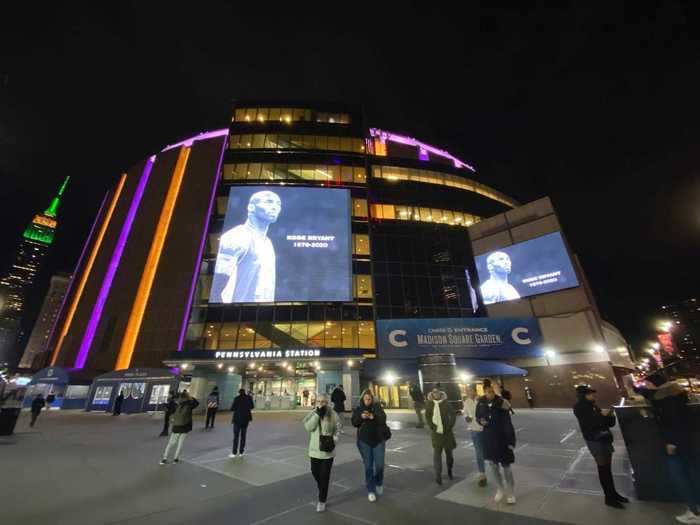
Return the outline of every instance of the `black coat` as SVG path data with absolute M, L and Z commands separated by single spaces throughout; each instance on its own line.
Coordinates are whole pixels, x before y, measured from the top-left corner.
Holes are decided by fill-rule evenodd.
M 426 407 L 426 412 L 425 416 L 426 422 L 431 431 L 432 444 L 434 449 L 439 449 L 454 450 L 457 445 L 455 436 L 453 431 L 456 421 L 456 414 L 454 409 L 446 398 L 439 404 L 440 416 L 443 427 L 443 434 L 437 433 L 437 427 L 433 422 L 435 403 L 433 400 L 428 400 Z
M 175 400 L 176 407 L 173 416 L 173 422 L 172 433 L 189 433 L 192 429 L 192 411 L 199 406 L 199 402 L 195 398 L 189 397 L 181 397 Z
M 381 406 L 377 402 L 367 408 L 361 401 L 361 404 L 353 410 L 352 419 L 352 425 L 358 428 L 357 435 L 357 440 L 366 444 L 373 448 L 385 441 L 384 435 L 386 424 L 386 415 Z M 364 411 L 368 411 L 374 414 L 374 419 L 363 419 L 361 416 Z
M 43 397 L 37 397 L 32 401 L 31 408 L 31 412 L 34 413 L 40 413 L 41 411 L 44 407 L 46 403 Z
M 252 397 L 246 394 L 239 394 L 234 400 L 231 409 L 233 413 L 232 416 L 232 423 L 243 426 L 247 426 L 252 419 L 252 411 L 254 408 L 254 403 Z
M 678 383 L 666 382 L 651 394 L 651 401 L 663 440 L 667 444 L 673 444 L 680 448 L 682 453 L 689 448 L 691 439 L 690 414 L 688 407 L 689 398 L 687 393 Z
M 346 396 L 343 390 L 339 388 L 335 388 L 331 396 L 331 401 L 334 406 L 334 410 L 337 412 L 345 412 L 345 406 Z
M 414 385 L 409 392 L 414 404 L 420 407 L 425 405 L 425 397 L 423 393 L 418 385 Z
M 582 435 L 586 441 L 590 441 L 602 443 L 612 443 L 613 439 L 609 429 L 615 425 L 615 416 L 612 414 L 605 416 L 602 414 L 600 409 L 595 403 L 584 398 L 580 398 L 574 407 L 574 414 L 578 420 Z
M 490 404 L 486 397 L 482 395 L 477 404 L 475 414 L 477 421 L 484 427 L 483 434 L 484 458 L 490 461 L 507 465 L 515 462 L 514 451 L 516 443 L 516 438 L 510 415 L 510 403 L 499 396 L 495 397 Z

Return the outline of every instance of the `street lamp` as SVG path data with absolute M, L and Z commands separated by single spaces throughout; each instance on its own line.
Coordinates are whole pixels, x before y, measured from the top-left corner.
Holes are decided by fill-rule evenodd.
M 397 379 L 397 377 L 393 372 L 389 371 L 385 373 L 384 378 L 385 382 L 389 385 L 394 385 Z
M 552 359 L 557 355 L 555 351 L 552 349 L 545 349 L 544 352 L 544 356 L 548 366 L 551 366 L 550 359 Z
M 461 378 L 463 382 L 463 384 L 467 384 L 473 379 L 473 375 L 468 373 L 469 372 L 462 372 L 460 375 Z

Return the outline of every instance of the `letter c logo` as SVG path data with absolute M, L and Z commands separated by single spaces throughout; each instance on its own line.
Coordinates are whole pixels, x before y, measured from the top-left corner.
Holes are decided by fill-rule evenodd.
M 512 330 L 511 336 L 515 343 L 522 345 L 527 345 L 532 343 L 532 340 L 528 337 L 521 337 L 521 333 L 522 334 L 528 335 L 528 329 L 523 327 L 517 327 Z
M 404 340 L 398 340 L 397 337 L 398 336 L 406 337 L 406 330 L 394 330 L 389 333 L 388 339 L 391 345 L 395 347 L 404 347 L 408 346 L 408 342 Z

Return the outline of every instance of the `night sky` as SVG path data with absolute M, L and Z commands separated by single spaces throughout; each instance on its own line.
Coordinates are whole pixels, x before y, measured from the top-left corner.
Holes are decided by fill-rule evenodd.
M 564 230 L 587 272 L 604 317 L 616 324 L 634 345 L 649 338 L 654 309 L 665 302 L 694 296 L 699 291 L 700 181 L 698 162 L 700 151 L 700 43 L 695 14 L 674 3 L 652 8 L 632 5 L 591 9 L 450 10 L 427 6 L 414 10 L 402 5 L 383 11 L 379 4 L 350 3 L 348 12 L 331 11 L 324 3 L 313 13 L 310 4 L 290 3 L 288 12 L 266 3 L 257 12 L 220 2 L 163 3 L 121 2 L 109 9 L 96 3 L 81 5 L 33 4 L 25 13 L 6 13 L 0 39 L 0 261 L 5 269 L 22 231 L 35 212 L 43 210 L 65 174 L 74 177 L 59 215 L 59 230 L 48 272 L 72 270 L 104 192 L 123 170 L 166 145 L 199 131 L 227 126 L 232 98 L 254 97 L 333 100 L 364 104 L 370 124 L 411 135 L 446 149 L 476 167 L 478 178 L 524 202 L 549 194 L 560 215 Z

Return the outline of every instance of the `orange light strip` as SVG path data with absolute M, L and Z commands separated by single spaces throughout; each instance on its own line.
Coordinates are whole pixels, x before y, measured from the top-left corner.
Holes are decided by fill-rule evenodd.
M 170 183 L 149 252 L 129 318 L 116 363 L 115 370 L 125 369 L 129 368 L 137 340 L 163 248 L 183 179 L 191 148 L 183 147 L 180 152 Z
M 94 263 L 101 246 L 106 231 L 110 223 L 115 208 L 125 184 L 127 174 L 122 174 L 108 209 L 104 220 L 99 230 L 97 238 L 81 276 L 79 284 L 68 311 L 55 349 L 51 361 L 51 366 L 55 365 L 63 343 L 72 323 L 75 313 Z

